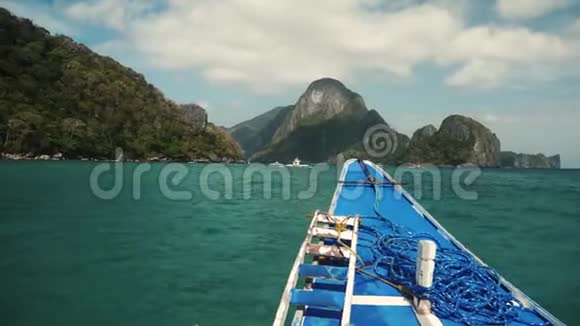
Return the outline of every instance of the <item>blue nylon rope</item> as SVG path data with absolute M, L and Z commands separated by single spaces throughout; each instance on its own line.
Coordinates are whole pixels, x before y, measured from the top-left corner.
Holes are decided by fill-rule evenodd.
M 375 240 L 371 247 L 374 258 L 370 261 L 365 261 L 365 265 L 371 265 L 375 274 L 381 278 L 403 286 L 417 297 L 430 300 L 432 304 L 432 310 L 438 317 L 474 326 L 485 325 L 507 325 L 513 322 L 534 326 L 551 325 L 546 322 L 532 322 L 521 319 L 521 315 L 525 312 L 530 310 L 505 289 L 501 285 L 501 278 L 493 269 L 480 265 L 470 254 L 458 249 L 442 248 L 438 241 L 431 235 L 424 233 L 415 233 L 406 227 L 394 223 L 380 213 L 380 202 L 382 198 L 382 194 L 374 176 L 371 175 L 365 163 L 359 160 L 360 165 L 368 180 L 374 186 L 375 200 L 373 207 L 375 213 L 382 221 L 384 228 L 392 230 L 392 234 L 385 234 L 377 229 L 361 224 L 361 231 L 372 234 Z M 433 286 L 428 289 L 416 285 L 416 261 L 418 246 L 418 240 L 432 240 L 437 244 L 438 250 L 435 260 L 435 268 Z

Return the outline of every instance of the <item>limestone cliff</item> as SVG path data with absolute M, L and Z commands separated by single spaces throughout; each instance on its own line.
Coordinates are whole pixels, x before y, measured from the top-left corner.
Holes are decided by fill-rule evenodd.
M 496 135 L 489 129 L 480 123 L 473 119 L 459 115 L 452 115 L 444 120 L 438 132 L 444 137 L 452 140 L 472 144 L 470 155 L 466 159 L 466 163 L 471 163 L 485 167 L 496 167 L 499 163 L 500 142 Z
M 323 78 L 313 82 L 299 99 L 291 113 L 286 118 L 273 137 L 273 143 L 280 141 L 299 128 L 342 117 L 360 120 L 367 113 L 367 109 L 363 99 L 360 95 L 351 91 L 343 85 L 340 81 L 329 78 Z
M 422 142 L 431 137 L 437 132 L 437 128 L 430 124 L 429 124 L 415 131 L 411 139 L 411 143 L 418 143 Z
M 459 115 L 452 115 L 445 119 L 438 130 L 434 133 L 432 126 L 424 127 L 416 131 L 407 154 L 407 161 L 414 163 L 430 163 L 446 165 L 456 165 L 468 163 L 483 167 L 495 167 L 499 166 L 500 141 L 494 133 L 482 124 L 471 118 Z
M 228 131 L 232 136 L 240 144 L 243 149 L 244 153 L 248 158 L 252 157 L 255 153 L 271 143 L 274 134 L 285 120 L 287 115 L 295 108 L 292 104 L 291 106 L 277 107 L 252 119 L 240 123 L 228 129 Z
M 0 7 L 0 152 L 38 156 L 53 155 L 69 159 L 82 158 L 108 159 L 115 158 L 115 149 L 121 147 L 128 158 L 140 160 L 155 157 L 186 161 L 207 158 L 210 154 L 238 160 L 242 153 L 236 150 L 237 144 L 220 129 L 209 127 L 204 109 L 191 106 L 181 107 L 168 99 L 140 74 L 108 57 L 100 55 L 87 47 L 64 35 L 52 35 L 45 29 L 35 25 L 32 21 L 12 15 L 8 10 Z
M 548 157 L 541 153 L 537 154 L 521 154 L 508 151 L 506 152 L 500 152 L 500 163 L 501 167 L 526 168 L 545 168 L 558 169 L 561 167 L 560 154 Z
M 205 109 L 199 105 L 195 104 L 184 104 L 180 106 L 184 112 L 183 116 L 186 122 L 190 124 L 195 131 L 200 132 L 205 130 L 208 124 L 208 117 L 207 113 Z
M 323 78 L 310 84 L 294 106 L 288 107 L 274 119 L 265 125 L 271 131 L 279 123 L 275 132 L 266 134 L 271 136 L 266 144 L 252 156 L 253 160 L 266 162 L 277 161 L 290 161 L 297 156 L 308 162 L 317 162 L 334 161 L 338 153 L 344 153 L 350 156 L 368 157 L 362 142 L 366 133 L 371 127 L 381 124 L 386 126 L 391 132 L 395 142 L 398 146 L 388 153 L 381 157 L 371 157 L 377 162 L 396 162 L 398 158 L 402 157 L 409 142 L 409 138 L 391 129 L 376 110 L 367 110 L 365 103 L 361 96 L 345 87 L 341 82 L 328 78 Z M 245 130 L 239 126 L 232 128 L 232 135 L 248 150 L 256 149 L 250 144 L 260 143 L 259 132 L 248 138 L 251 133 L 247 127 L 255 124 L 255 119 L 262 118 L 258 117 L 242 124 Z

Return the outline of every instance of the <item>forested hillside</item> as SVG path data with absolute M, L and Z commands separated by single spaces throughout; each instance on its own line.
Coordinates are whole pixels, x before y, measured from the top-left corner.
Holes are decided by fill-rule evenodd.
M 116 147 L 122 147 L 129 158 L 144 159 L 151 157 L 166 157 L 171 159 L 222 158 L 241 158 L 240 147 L 223 130 L 205 122 L 191 121 L 204 115 L 188 112 L 192 106 L 182 107 L 168 100 L 140 74 L 123 66 L 110 58 L 98 55 L 86 47 L 65 36 L 53 36 L 46 30 L 36 26 L 29 20 L 13 16 L 7 10 L 0 8 L 0 153 L 29 153 L 33 155 L 61 153 L 68 158 L 88 157 L 97 158 L 112 158 Z

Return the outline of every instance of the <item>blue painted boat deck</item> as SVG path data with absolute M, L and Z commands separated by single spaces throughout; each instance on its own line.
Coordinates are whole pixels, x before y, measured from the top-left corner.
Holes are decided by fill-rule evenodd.
M 382 215 L 394 223 L 405 227 L 416 233 L 427 233 L 436 238 L 441 247 L 462 249 L 457 246 L 447 234 L 445 230 L 440 229 L 421 213 L 422 208 L 415 207 L 412 200 L 407 193 L 398 189 L 393 185 L 385 184 L 380 186 L 382 193 L 379 210 Z M 384 234 L 392 233 L 376 215 L 373 208 L 375 201 L 375 193 L 372 185 L 366 184 L 347 183 L 338 185 L 330 213 L 337 216 L 357 215 L 361 216 L 361 224 L 374 227 Z M 352 305 L 351 325 L 420 325 L 411 306 L 380 306 Z M 395 288 L 357 271 L 354 280 L 354 295 L 391 296 L 403 296 L 400 292 Z M 340 325 L 341 311 L 336 307 L 321 307 L 313 302 L 304 311 L 303 325 Z M 371 246 L 376 236 L 359 230 L 357 252 L 364 261 L 372 257 Z M 367 181 L 367 176 L 357 161 L 348 161 L 345 166 L 343 173 L 343 180 L 350 181 Z M 324 290 L 322 301 L 335 301 L 339 307 L 344 300 L 344 288 L 340 286 L 327 286 Z M 368 171 L 379 181 L 393 181 L 374 165 L 367 163 Z M 521 316 L 522 320 L 531 323 L 546 323 L 536 311 L 530 311 Z M 441 319 L 442 325 L 464 325 L 453 321 Z M 344 278 L 347 269 L 343 267 L 334 271 Z M 309 273 L 318 273 L 322 275 L 327 272 L 321 269 Z M 323 280 L 315 278 L 314 286 Z M 304 300 L 317 300 L 314 298 L 300 298 Z M 516 322 L 508 325 L 522 325 Z

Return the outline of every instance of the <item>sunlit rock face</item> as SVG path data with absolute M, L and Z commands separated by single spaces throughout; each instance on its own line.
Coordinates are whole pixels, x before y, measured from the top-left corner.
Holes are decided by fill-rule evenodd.
M 283 139 L 300 127 L 311 125 L 336 118 L 342 117 L 352 119 L 362 119 L 368 111 L 362 97 L 358 94 L 351 91 L 343 85 L 340 81 L 329 78 L 322 78 L 311 83 L 305 92 L 299 99 L 292 113 L 287 116 L 285 120 L 277 131 L 273 138 L 274 143 Z
M 474 119 L 459 115 L 453 115 L 446 118 L 439 129 L 439 133 L 446 138 L 453 140 L 472 143 L 472 152 L 466 159 L 466 163 L 472 163 L 484 167 L 495 167 L 499 166 L 499 155 L 501 148 L 500 142 L 496 135 L 489 129 Z
M 197 131 L 205 130 L 206 126 L 207 128 L 208 116 L 206 110 L 198 104 L 185 104 L 180 106 L 184 111 L 184 117 L 187 122 Z

